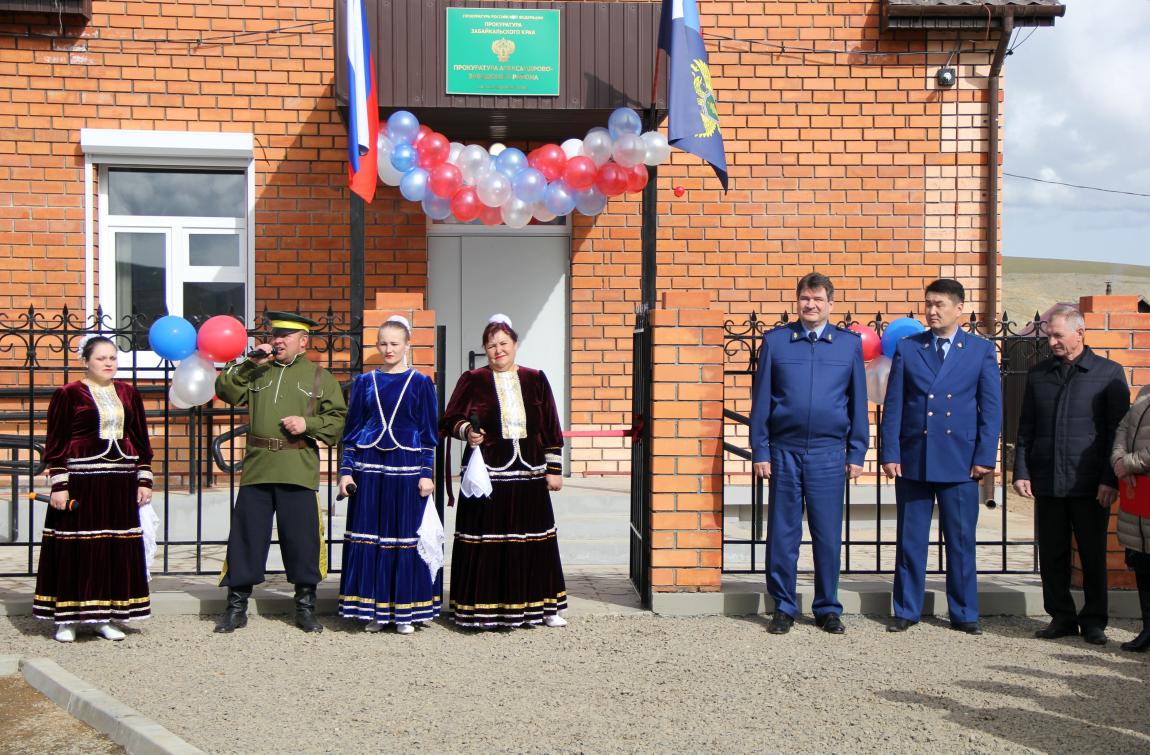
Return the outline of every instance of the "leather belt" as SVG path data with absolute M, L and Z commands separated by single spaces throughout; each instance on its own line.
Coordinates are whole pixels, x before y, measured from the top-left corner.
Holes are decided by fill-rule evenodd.
M 279 438 L 267 438 L 249 433 L 246 437 L 248 447 L 265 449 L 275 451 L 287 449 L 299 449 L 310 448 L 309 444 L 304 440 L 290 440 Z

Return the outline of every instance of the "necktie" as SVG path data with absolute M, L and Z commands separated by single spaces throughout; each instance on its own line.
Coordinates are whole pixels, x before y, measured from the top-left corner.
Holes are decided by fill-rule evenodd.
M 813 344 L 818 340 L 818 334 L 814 331 L 808 331 L 808 337 L 809 341 Z
M 937 338 L 937 348 L 936 353 L 940 364 L 944 362 L 946 357 L 946 352 L 944 348 L 949 342 L 950 339 L 946 338 Z

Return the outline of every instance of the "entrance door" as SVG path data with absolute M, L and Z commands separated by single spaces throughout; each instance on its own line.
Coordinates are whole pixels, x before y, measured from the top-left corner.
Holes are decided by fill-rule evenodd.
M 554 392 L 563 428 L 568 427 L 568 375 L 569 371 L 568 284 L 570 238 L 566 232 L 556 235 L 557 228 L 545 228 L 546 236 L 533 229 L 513 231 L 435 226 L 428 235 L 428 299 L 441 324 L 447 325 L 447 346 L 446 373 L 449 396 L 459 375 L 474 361 L 475 368 L 487 364 L 480 336 L 492 313 L 507 314 L 519 336 L 517 363 L 544 371 Z

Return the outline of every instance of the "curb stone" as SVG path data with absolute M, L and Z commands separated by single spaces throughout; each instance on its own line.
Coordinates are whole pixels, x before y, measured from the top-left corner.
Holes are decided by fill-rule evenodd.
M 27 682 L 74 717 L 113 739 L 134 755 L 203 755 L 203 751 L 189 744 L 162 726 L 104 693 L 47 658 L 36 658 L 22 661 L 19 665 Z
M 0 676 L 14 675 L 19 673 L 19 662 L 20 660 L 18 656 L 0 656 Z

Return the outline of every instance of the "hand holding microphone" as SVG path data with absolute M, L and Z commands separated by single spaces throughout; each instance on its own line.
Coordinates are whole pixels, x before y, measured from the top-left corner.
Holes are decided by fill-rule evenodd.
M 261 344 L 246 353 L 247 358 L 253 361 L 261 362 L 276 355 L 276 351 L 275 347 L 268 344 Z

